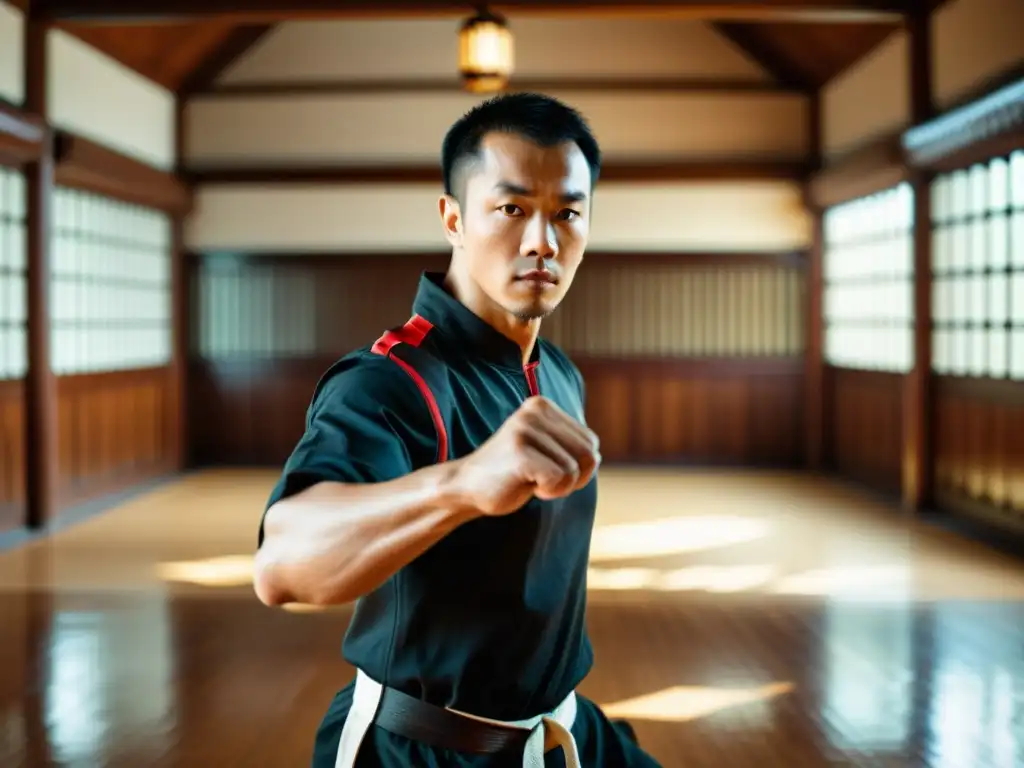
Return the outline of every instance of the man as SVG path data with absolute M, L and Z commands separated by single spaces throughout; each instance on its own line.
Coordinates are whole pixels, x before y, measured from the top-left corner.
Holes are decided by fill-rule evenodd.
M 595 704 L 573 692 L 593 664 L 585 623 L 586 577 L 597 490 L 598 439 L 584 424 L 584 387 L 579 371 L 557 347 L 537 337 L 542 319 L 560 305 L 582 260 L 590 229 L 592 193 L 600 170 L 600 148 L 578 113 L 548 96 L 520 94 L 497 97 L 471 110 L 451 127 L 442 147 L 444 189 L 439 215 L 453 254 L 447 274 L 423 274 L 409 323 L 337 362 L 319 382 L 309 410 L 306 429 L 272 494 L 260 532 L 255 591 L 268 606 L 296 602 L 325 605 L 358 601 L 344 644 L 344 655 L 357 669 L 356 680 L 338 693 L 320 728 L 312 764 L 317 768 L 445 766 L 496 768 L 527 765 L 650 768 L 658 765 L 635 744 L 627 725 L 612 725 Z

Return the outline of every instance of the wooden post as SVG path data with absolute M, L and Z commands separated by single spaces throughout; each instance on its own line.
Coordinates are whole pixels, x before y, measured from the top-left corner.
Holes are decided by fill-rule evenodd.
M 932 422 L 932 338 L 931 201 L 930 174 L 913 170 L 910 175 L 914 201 L 913 213 L 914 323 L 913 347 L 914 351 L 914 366 L 906 377 L 903 402 L 904 419 L 903 484 L 903 505 L 908 512 L 915 512 L 930 504 L 932 488 L 933 460 L 931 448 Z M 908 36 L 908 74 L 910 82 L 911 124 L 918 125 L 932 118 L 933 108 L 931 67 L 932 55 L 931 24 L 930 13 L 924 8 L 919 6 L 906 20 Z
M 28 364 L 25 388 L 25 441 L 27 500 L 26 526 L 33 529 L 43 527 L 55 515 L 57 484 L 57 417 L 56 384 L 50 362 L 50 222 L 54 183 L 53 132 L 48 128 L 44 131 L 44 145 L 38 160 L 26 165 L 27 315 L 27 342 Z M 25 111 L 47 121 L 47 49 L 48 25 L 34 17 L 31 5 L 25 19 L 24 71 L 25 81 Z
M 813 201 L 809 189 L 804 189 L 804 200 L 812 221 L 812 239 L 806 276 L 807 284 L 807 344 L 805 354 L 805 382 L 804 391 L 805 413 L 805 463 L 810 470 L 820 470 L 824 462 L 825 445 L 824 348 L 823 289 L 823 213 Z M 808 148 L 809 162 L 812 173 L 820 169 L 822 161 L 821 116 L 820 89 L 810 94 L 808 106 Z
M 175 213 L 172 222 L 171 312 L 172 324 L 172 402 L 169 417 L 169 424 L 173 446 L 172 455 L 175 471 L 184 471 L 190 464 L 189 410 L 188 403 L 189 318 L 190 310 L 188 275 L 184 242 L 184 213 Z M 176 104 L 175 130 L 176 134 L 176 173 L 179 179 L 184 179 L 185 135 L 185 123 L 184 116 L 186 96 L 179 94 Z

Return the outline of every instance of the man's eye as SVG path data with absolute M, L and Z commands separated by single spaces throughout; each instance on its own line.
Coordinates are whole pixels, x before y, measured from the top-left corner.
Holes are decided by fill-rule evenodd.
M 512 204 L 506 204 L 501 207 L 501 210 L 507 215 L 511 216 L 516 215 L 521 212 L 521 208 L 519 206 Z
M 571 220 L 580 215 L 577 211 L 570 209 L 565 209 L 560 212 L 559 216 L 566 220 Z

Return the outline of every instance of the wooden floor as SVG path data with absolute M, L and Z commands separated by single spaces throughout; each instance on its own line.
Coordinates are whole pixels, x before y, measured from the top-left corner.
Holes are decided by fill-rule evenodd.
M 907 523 L 894 511 L 842 487 L 812 478 L 779 474 L 688 473 L 604 469 L 592 564 L 590 625 L 598 664 L 581 689 L 614 715 L 631 718 L 643 744 L 668 767 L 857 766 L 1024 767 L 1024 565 L 929 527 Z M 259 605 L 249 587 L 254 532 L 273 474 L 218 472 L 178 481 L 48 538 L 0 554 L 0 766 L 164 767 L 307 766 L 312 737 L 329 698 L 352 674 L 338 656 L 348 612 L 275 611 Z

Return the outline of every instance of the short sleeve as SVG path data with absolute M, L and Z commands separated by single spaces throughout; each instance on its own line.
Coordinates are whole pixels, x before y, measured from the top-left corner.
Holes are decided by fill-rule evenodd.
M 580 372 L 578 367 L 570 361 L 571 368 L 578 386 L 580 402 L 585 411 L 586 405 L 586 384 L 581 372 Z
M 330 371 L 319 384 L 308 412 L 304 433 L 290 455 L 264 509 L 320 482 L 375 483 L 391 480 L 407 474 L 431 461 L 436 454 L 437 436 L 424 399 L 411 378 L 393 361 L 383 357 L 366 355 L 343 361 Z M 263 528 L 261 523 L 258 540 L 262 544 Z

